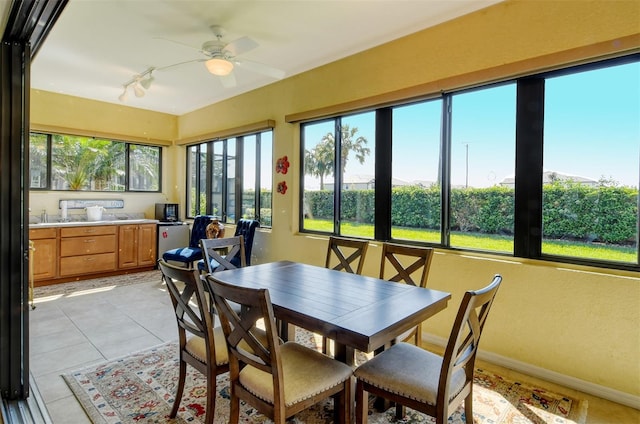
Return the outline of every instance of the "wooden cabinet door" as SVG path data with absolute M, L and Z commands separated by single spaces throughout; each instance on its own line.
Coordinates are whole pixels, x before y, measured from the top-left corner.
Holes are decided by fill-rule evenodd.
M 140 224 L 138 234 L 138 266 L 154 266 L 156 261 L 157 229 L 157 225 L 153 224 Z
M 130 225 L 119 225 L 118 258 L 118 268 L 127 268 L 136 267 L 138 264 L 138 235 L 139 225 L 132 224 Z
M 35 250 L 34 250 L 32 258 L 33 261 L 34 281 L 52 279 L 56 277 L 57 251 L 57 238 L 51 239 L 37 239 L 33 240 Z

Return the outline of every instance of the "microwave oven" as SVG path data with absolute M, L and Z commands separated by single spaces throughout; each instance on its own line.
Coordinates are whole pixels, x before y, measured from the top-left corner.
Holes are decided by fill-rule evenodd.
M 155 219 L 164 222 L 174 222 L 179 220 L 179 209 L 177 203 L 155 203 Z

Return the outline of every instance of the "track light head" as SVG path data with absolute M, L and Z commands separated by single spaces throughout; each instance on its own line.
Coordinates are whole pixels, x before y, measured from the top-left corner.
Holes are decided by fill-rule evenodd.
M 128 86 L 125 86 L 123 91 L 121 95 L 117 98 L 122 102 L 124 102 L 126 101 L 128 97 L 128 93 L 127 92 Z
M 138 83 L 135 83 L 133 87 L 134 93 L 136 97 L 144 97 L 145 93 L 145 92 L 142 88 Z
M 154 80 L 154 78 L 150 73 L 148 77 L 145 79 L 140 80 L 140 85 L 146 90 L 148 90 L 150 88 L 151 84 Z

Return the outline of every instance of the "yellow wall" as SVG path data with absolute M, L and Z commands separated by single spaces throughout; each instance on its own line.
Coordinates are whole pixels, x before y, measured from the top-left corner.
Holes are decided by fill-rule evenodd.
M 285 123 L 285 116 L 372 97 L 384 99 L 386 95 L 405 91 L 411 94 L 508 77 L 558 64 L 586 60 L 593 56 L 640 48 L 640 1 L 586 1 L 509 1 L 382 46 L 177 118 L 177 140 L 271 119 L 277 123 L 274 132 L 274 159 L 287 154 L 293 166 L 287 175 L 274 174 L 274 183 L 285 180 L 290 188 L 285 195 L 274 194 L 272 230 L 259 232 L 255 241 L 256 263 L 282 259 L 290 259 L 321 265 L 327 239 L 297 234 L 298 222 L 299 137 L 297 124 Z M 499 293 L 481 345 L 482 350 L 521 363 L 582 380 L 628 398 L 628 402 L 639 404 L 640 388 L 640 274 L 564 266 L 556 264 L 440 251 L 435 257 L 429 281 L 431 287 L 452 292 L 450 307 L 425 324 L 426 331 L 438 337 L 446 338 L 463 291 L 486 285 L 496 272 L 504 275 L 504 283 Z M 184 148 L 172 147 L 171 154 L 176 158 L 170 171 L 174 183 L 167 194 L 183 200 L 179 187 L 184 187 Z M 368 253 L 364 274 L 377 276 L 380 257 L 380 248 L 374 243 Z M 44 111 L 36 115 L 38 119 L 55 121 Z M 105 113 L 116 115 L 112 105 L 104 105 Z M 92 125 L 91 117 L 86 116 L 87 125 Z
M 31 90 L 31 107 L 30 111 L 31 127 L 34 131 L 47 131 L 99 137 L 165 146 L 163 160 L 162 193 L 99 193 L 87 192 L 31 191 L 29 205 L 33 215 L 39 216 L 42 209 L 46 209 L 50 216 L 59 214 L 58 199 L 124 199 L 124 208 L 112 211 L 118 213 L 144 213 L 146 218 L 154 218 L 154 203 L 177 202 L 185 200 L 177 189 L 177 174 L 173 165 L 176 160 L 184 157 L 181 149 L 172 146 L 174 141 L 178 136 L 178 116 L 149 111 L 116 104 L 110 104 L 72 96 L 66 96 L 40 90 Z M 84 214 L 84 210 L 70 210 L 69 214 Z

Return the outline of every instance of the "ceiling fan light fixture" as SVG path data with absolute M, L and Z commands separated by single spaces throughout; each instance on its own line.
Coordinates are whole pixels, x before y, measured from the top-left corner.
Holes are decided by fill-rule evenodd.
M 205 62 L 205 65 L 210 73 L 219 76 L 225 76 L 230 74 L 234 67 L 233 63 L 227 60 L 218 58 L 213 58 Z

